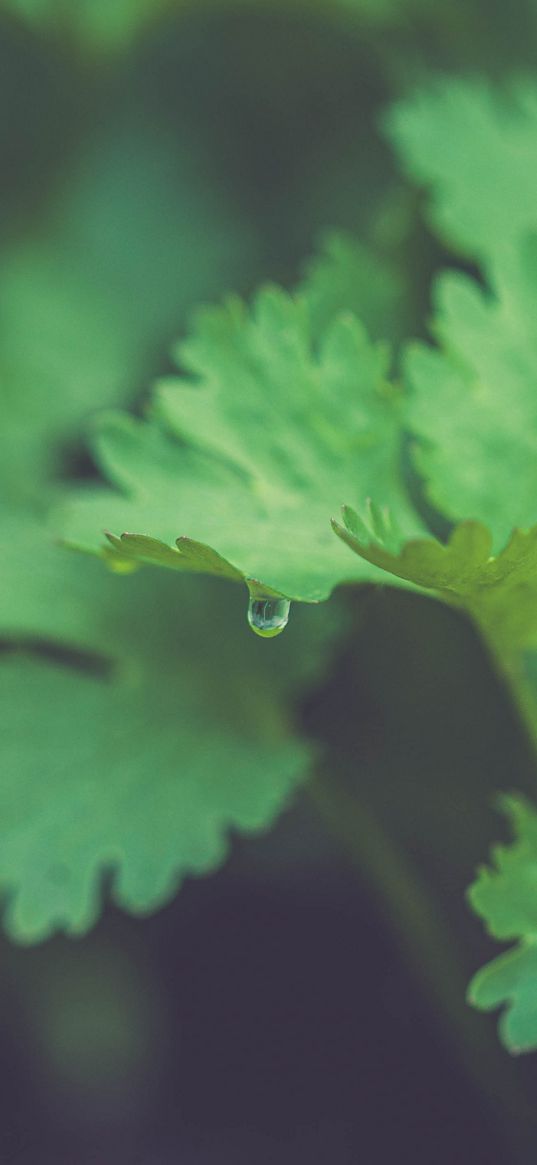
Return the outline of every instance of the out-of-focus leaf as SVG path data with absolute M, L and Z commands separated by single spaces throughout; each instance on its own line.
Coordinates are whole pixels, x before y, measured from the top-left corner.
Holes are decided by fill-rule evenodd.
M 338 312 L 352 312 L 361 320 L 372 339 L 392 341 L 398 336 L 403 312 L 404 283 L 396 271 L 357 239 L 343 232 L 332 232 L 325 237 L 321 253 L 308 263 L 303 283 L 297 289 L 308 305 L 313 336 L 321 336 Z
M 3 254 L 0 276 L 0 493 L 24 498 L 39 489 L 57 465 L 64 442 L 79 439 L 84 421 L 99 408 L 134 399 L 190 304 L 215 290 L 239 271 L 245 252 L 246 234 L 190 148 L 141 118 L 137 125 L 118 124 L 87 148 L 76 175 L 69 177 L 38 237 Z
M 180 0 L 71 0 L 67 4 L 62 0 L 2 0 L 2 7 L 41 33 L 73 41 L 86 51 L 104 53 L 113 53 L 128 49 L 145 28 L 168 10 L 180 6 Z
M 535 261 L 535 240 L 529 240 L 505 272 L 496 297 L 486 293 L 473 281 L 459 274 L 445 274 L 436 288 L 434 329 L 441 343 L 441 351 L 420 344 L 409 348 L 406 361 L 408 392 L 407 423 L 415 438 L 413 453 L 416 467 L 423 478 L 429 499 L 440 512 L 454 520 L 472 517 L 490 525 L 496 548 L 503 544 L 515 526 L 530 527 L 537 519 L 537 399 L 534 388 L 537 375 L 537 346 L 533 329 L 537 299 L 537 265 Z
M 531 82 L 520 82 L 510 95 L 481 81 L 448 79 L 395 106 L 389 117 L 389 131 L 411 176 L 429 187 L 432 218 L 448 242 L 478 259 L 491 288 L 488 292 L 467 275 L 448 273 L 440 277 L 435 290 L 433 332 L 439 343 L 438 349 L 421 344 L 408 348 L 405 364 L 407 393 L 406 423 L 414 438 L 411 454 L 431 505 L 451 521 L 478 520 L 491 528 L 495 550 L 500 550 L 516 527 L 531 528 L 537 520 L 537 396 L 537 347 L 534 322 L 537 304 L 537 88 Z
M 484 920 L 489 932 L 498 940 L 520 939 L 516 947 L 492 961 L 474 976 L 469 989 L 469 998 L 473 1005 L 484 1010 L 505 1008 L 500 1023 L 500 1035 L 506 1047 L 513 1053 L 530 1051 L 537 1049 L 537 815 L 534 808 L 524 800 L 512 797 L 504 799 L 504 807 L 513 827 L 515 839 L 511 844 L 493 847 L 491 868 L 483 867 L 469 892 L 470 905 Z
M 0 700 L 3 728 L 0 749 L 0 886 L 7 899 L 6 923 L 11 934 L 23 941 L 36 941 L 58 928 L 80 934 L 92 924 L 100 909 L 99 887 L 103 868 L 112 870 L 114 900 L 135 913 L 154 909 L 171 896 L 186 875 L 214 869 L 225 856 L 229 829 L 253 831 L 268 826 L 308 769 L 309 753 L 304 743 L 290 732 L 287 703 L 299 687 L 316 673 L 328 628 L 316 624 L 314 612 L 305 610 L 285 639 L 269 648 L 247 633 L 244 615 L 227 597 L 223 616 L 219 585 L 204 579 L 200 585 L 161 571 L 119 580 L 99 566 L 51 545 L 38 523 L 12 511 L 1 523 L 5 561 L 0 608 Z
M 387 119 L 388 134 L 401 156 L 404 167 L 412 180 L 427 187 L 430 193 L 429 209 L 432 222 L 447 242 L 469 256 L 488 264 L 500 257 L 515 243 L 537 227 L 535 191 L 537 187 L 537 89 L 533 81 L 521 81 L 508 93 L 493 89 L 486 81 L 455 78 L 441 79 L 394 106 Z

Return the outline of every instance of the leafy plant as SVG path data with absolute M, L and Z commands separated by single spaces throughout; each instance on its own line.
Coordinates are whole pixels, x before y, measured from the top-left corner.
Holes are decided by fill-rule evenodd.
M 73 933 L 84 932 L 99 913 L 101 869 L 114 867 L 114 898 L 136 913 L 153 909 L 169 897 L 185 875 L 214 868 L 225 857 L 228 828 L 251 831 L 265 828 L 307 772 L 311 751 L 289 728 L 284 705 L 301 682 L 312 679 L 322 657 L 322 633 L 305 618 L 276 661 L 263 659 L 252 637 L 239 638 L 242 659 L 237 661 L 237 615 L 227 594 L 225 615 L 217 615 L 224 600 L 207 581 L 194 587 L 166 576 L 121 580 L 75 560 L 67 562 L 37 522 L 22 514 L 10 514 L 2 521 L 2 539 L 9 548 L 3 586 L 1 624 L 4 649 L 0 678 L 4 716 L 1 795 L 2 839 L 0 880 L 10 899 L 5 923 L 12 935 L 26 942 L 42 938 L 58 927 Z M 43 590 L 54 599 L 43 608 Z M 225 663 L 234 655 L 234 669 Z
M 134 85 L 129 112 L 107 91 L 113 109 L 104 126 L 87 127 L 42 197 L 31 232 L 24 217 L 4 247 L 0 284 L 1 332 L 0 531 L 3 550 L 0 614 L 0 694 L 4 723 L 0 748 L 0 878 L 8 934 L 26 944 L 60 931 L 83 934 L 98 918 L 107 877 L 113 901 L 132 913 L 148 913 L 169 899 L 187 877 L 216 869 L 226 856 L 230 834 L 266 831 L 300 788 L 308 788 L 317 810 L 384 898 L 402 947 L 416 946 L 428 990 L 442 962 L 448 1012 L 461 1025 L 450 979 L 459 973 L 425 890 L 358 793 L 353 796 L 298 711 L 344 647 L 370 596 L 384 586 L 431 596 L 472 623 L 533 746 L 537 750 L 537 209 L 537 89 L 533 80 L 435 78 L 395 101 L 381 122 L 409 185 L 393 175 L 366 239 L 344 229 L 330 231 L 294 287 L 264 284 L 244 299 L 228 293 L 217 306 L 195 306 L 234 285 L 248 289 L 262 247 L 248 215 L 238 213 L 226 181 L 219 187 L 203 149 L 194 148 L 189 128 L 162 121 L 157 100 L 140 114 Z M 499 1036 L 511 1053 L 537 1049 L 537 809 L 517 791 L 500 801 L 515 839 L 495 848 L 467 894 L 493 938 L 517 944 L 474 975 L 468 997 L 477 1010 L 503 1009 Z M 10 0 L 10 18 L 96 59 L 120 51 L 126 59 L 145 29 L 178 15 L 180 5 L 33 4 Z M 335 19 L 345 28 L 364 28 L 373 45 L 377 27 L 406 30 L 410 19 L 430 20 L 423 4 L 343 0 Z M 438 244 L 452 256 L 450 269 L 434 276 L 429 337 L 411 304 L 419 303 Z M 441 16 L 444 30 L 475 18 L 456 7 Z M 316 15 L 330 23 L 335 11 L 318 1 Z M 401 48 L 400 77 L 413 61 Z M 430 243 L 416 207 L 438 242 Z
M 110 562 L 142 561 L 244 578 L 256 592 L 310 602 L 326 598 L 337 583 L 376 576 L 374 571 L 348 557 L 331 534 L 326 516 L 351 487 L 361 496 L 375 485 L 409 533 L 421 527 L 406 496 L 398 470 L 401 443 L 400 394 L 387 383 L 388 355 L 385 349 L 370 342 L 361 324 L 349 313 L 335 315 L 317 338 L 312 334 L 308 301 L 270 288 L 260 292 L 250 316 L 237 300 L 220 309 L 203 311 L 192 339 L 179 347 L 175 356 L 191 377 L 160 382 L 147 423 L 112 414 L 99 421 L 95 445 L 98 458 L 125 496 L 86 489 L 69 516 L 69 538 L 82 549 L 101 551 Z M 101 530 L 109 530 L 110 546 L 103 545 Z M 77 532 L 88 530 L 92 541 Z
M 389 578 L 432 591 L 473 619 L 512 690 L 528 726 L 536 738 L 536 693 L 524 662 L 537 636 L 537 529 L 534 525 L 537 348 L 532 337 L 537 291 L 531 234 L 537 97 L 529 85 L 505 101 L 481 85 L 452 82 L 397 108 L 387 122 L 410 171 L 436 190 L 432 214 L 445 240 L 481 261 L 487 289 L 468 276 L 449 272 L 436 282 L 433 331 L 438 347 L 417 343 L 404 348 L 404 391 L 389 378 L 390 364 L 386 349 L 370 342 L 333 277 L 318 277 L 291 297 L 274 288 L 260 291 L 250 315 L 238 301 L 199 314 L 191 337 L 174 351 L 183 376 L 159 382 L 145 422 L 113 414 L 100 421 L 94 445 L 98 461 L 116 487 L 116 492 L 90 489 L 70 503 L 66 539 L 79 548 L 97 553 L 119 570 L 147 563 L 245 580 L 255 604 L 277 598 L 312 603 L 326 598 L 337 584 Z M 428 517 L 422 505 L 410 497 L 401 467 L 405 438 L 428 505 L 455 526 L 445 546 L 426 534 Z M 515 209 L 510 215 L 500 174 L 512 173 L 511 154 L 518 167 Z M 327 518 L 337 511 L 338 498 L 352 501 L 363 517 L 347 504 L 331 538 Z M 479 143 L 469 171 L 462 162 L 476 136 Z M 351 259 L 340 243 L 335 254 L 341 270 Z M 323 291 L 331 313 L 319 310 Z M 354 562 L 343 550 L 342 543 L 357 553 Z

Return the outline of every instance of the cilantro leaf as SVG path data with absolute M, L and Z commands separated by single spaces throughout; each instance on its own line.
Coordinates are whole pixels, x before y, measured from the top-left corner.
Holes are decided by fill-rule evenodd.
M 264 744 L 255 732 L 242 737 L 204 711 L 203 688 L 191 667 L 179 674 L 148 669 L 142 679 L 117 681 L 113 689 L 87 674 L 76 678 L 40 661 L 9 658 L 0 671 L 0 699 L 6 720 L 3 745 L 1 884 L 9 896 L 7 927 L 15 937 L 33 941 L 60 927 L 79 934 L 94 922 L 98 909 L 98 887 L 102 868 L 115 868 L 114 899 L 134 913 L 155 909 L 173 894 L 185 874 L 202 873 L 219 865 L 226 853 L 226 836 L 230 827 L 249 832 L 269 824 L 307 768 L 307 752 L 297 743 Z M 28 703 L 32 704 L 32 739 L 28 732 Z M 192 617 L 185 605 L 182 616 Z
M 434 225 L 445 240 L 466 255 L 488 263 L 503 255 L 512 244 L 537 227 L 535 192 L 537 181 L 537 88 L 533 82 L 520 80 L 509 93 L 496 90 L 483 79 L 446 78 L 394 105 L 385 121 L 388 135 L 401 156 L 403 166 L 412 180 L 430 189 L 429 214 Z
M 0 889 L 7 900 L 6 926 L 21 941 L 35 941 L 60 928 L 76 934 L 85 931 L 98 916 L 102 869 L 113 870 L 113 899 L 131 912 L 151 911 L 169 898 L 186 875 L 214 869 L 225 855 L 229 830 L 252 831 L 267 827 L 308 771 L 309 749 L 290 732 L 287 704 L 299 687 L 315 675 L 328 630 L 314 623 L 314 612 L 305 609 L 288 636 L 268 650 L 243 630 L 242 605 L 233 591 L 221 617 L 222 595 L 208 579 L 196 584 L 160 571 L 121 579 L 50 544 L 38 522 L 14 511 L 0 519 L 5 564 L 0 607 L 0 701 L 3 729 L 0 745 Z
M 343 522 L 333 521 L 334 531 L 354 552 L 380 568 L 419 587 L 436 592 L 447 602 L 466 611 L 475 621 L 492 647 L 506 660 L 515 660 L 537 641 L 537 525 L 528 531 L 515 530 L 504 548 L 496 555 L 492 555 L 492 537 L 490 531 L 480 522 L 467 521 L 454 528 L 446 545 L 431 537 L 406 541 L 392 523 L 391 516 L 370 505 L 368 523 L 349 507 L 343 507 Z
M 411 176 L 429 187 L 433 219 L 448 242 L 479 261 L 489 285 L 487 291 L 463 274 L 445 273 L 436 284 L 432 331 L 440 346 L 434 350 L 422 344 L 410 346 L 405 357 L 405 381 L 408 388 L 406 422 L 414 437 L 413 458 L 431 504 L 449 520 L 477 519 L 491 528 L 495 550 L 501 549 L 515 527 L 530 528 L 537 519 L 536 435 L 537 407 L 534 388 L 537 372 L 537 348 L 533 326 L 537 304 L 536 190 L 537 184 L 537 86 L 522 80 L 508 92 L 495 90 L 486 82 L 448 79 L 394 107 L 388 119 L 389 132 Z
M 436 285 L 434 330 L 443 348 L 439 350 L 416 344 L 407 351 L 405 369 L 408 387 L 407 424 L 414 436 L 413 455 L 417 471 L 423 476 L 429 501 L 444 515 L 454 520 L 472 517 L 490 525 L 496 548 L 502 544 L 515 526 L 529 527 L 537 520 L 537 401 L 534 388 L 537 371 L 537 347 L 533 333 L 534 312 L 537 305 L 537 265 L 530 261 L 536 249 L 526 245 L 503 278 L 495 296 L 483 291 L 472 279 L 453 273 L 444 275 Z
M 446 545 L 431 537 L 407 541 L 402 538 L 389 512 L 381 510 L 370 501 L 366 521 L 349 506 L 342 507 L 342 524 L 334 519 L 331 523 L 336 534 L 356 553 L 392 574 L 412 582 L 418 586 L 451 595 L 462 596 L 483 585 L 484 576 L 492 574 L 490 565 L 494 563 L 494 574 L 498 577 L 497 562 L 490 557 L 491 539 L 489 531 L 479 523 L 467 522 L 455 528 Z M 504 574 L 500 568 L 500 578 Z
M 503 808 L 511 823 L 516 839 L 509 845 L 494 846 L 491 868 L 482 867 L 468 894 L 472 909 L 483 919 L 490 934 L 500 940 L 519 939 L 519 945 L 492 961 L 474 976 L 469 989 L 469 1000 L 478 1009 L 489 1010 L 501 1007 L 505 1009 L 500 1022 L 500 1035 L 506 1047 L 513 1053 L 530 1051 L 537 1049 L 537 813 L 529 803 L 521 798 L 503 798 Z
M 98 421 L 95 448 L 98 461 L 119 492 L 90 490 L 73 501 L 65 522 L 66 539 L 81 549 L 127 558 L 204 571 L 225 560 L 227 572 L 253 583 L 255 591 L 310 602 L 325 599 L 339 582 L 379 577 L 375 569 L 353 562 L 330 532 L 329 515 L 349 493 L 359 500 L 374 492 L 394 511 L 403 529 L 412 534 L 421 527 L 405 494 L 400 469 L 401 427 L 401 394 L 386 381 L 387 351 L 370 342 L 362 326 L 350 313 L 338 314 L 317 338 L 313 338 L 307 302 L 268 287 L 258 294 L 251 312 L 238 300 L 199 313 L 193 335 L 176 349 L 176 357 L 186 375 L 159 383 L 148 423 L 113 414 Z M 205 551 L 196 559 L 192 542 L 202 543 L 219 557 L 210 562 Z M 103 551 L 103 529 L 111 532 L 111 545 Z M 181 538 L 186 536 L 191 553 L 185 558 Z M 155 554 L 155 540 L 164 545 Z
M 478 240 L 472 254 L 479 258 L 490 282 L 487 291 L 467 275 L 445 272 L 435 284 L 432 332 L 438 346 L 410 344 L 404 357 L 405 424 L 411 436 L 411 457 L 422 480 L 428 502 L 449 522 L 463 523 L 447 546 L 398 545 L 386 569 L 404 572 L 414 583 L 431 587 L 468 610 L 499 657 L 501 667 L 522 673 L 517 655 L 535 640 L 535 524 L 537 520 L 537 406 L 534 388 L 537 376 L 537 347 L 533 328 L 537 303 L 537 246 L 529 229 L 537 224 L 533 197 L 537 174 L 535 135 L 537 92 L 528 84 L 520 84 L 514 97 L 502 96 L 481 82 L 442 81 L 432 90 L 396 107 L 390 118 L 390 128 L 411 173 L 432 187 L 434 215 L 454 245 L 465 247 L 467 238 Z M 354 549 L 377 562 L 378 548 L 372 553 L 347 525 L 339 535 L 355 541 Z M 472 553 L 478 547 L 481 558 L 476 561 Z
M 298 290 L 308 307 L 311 328 L 313 336 L 321 336 L 336 315 L 341 311 L 353 312 L 362 322 L 371 338 L 377 340 L 399 337 L 405 313 L 405 290 L 403 278 L 392 265 L 381 259 L 356 238 L 343 232 L 328 232 L 322 241 L 321 252 L 307 263 L 304 279 Z

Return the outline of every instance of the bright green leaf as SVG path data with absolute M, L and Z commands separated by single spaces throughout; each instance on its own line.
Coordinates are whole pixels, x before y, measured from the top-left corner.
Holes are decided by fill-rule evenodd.
M 492 853 L 493 868 L 483 867 L 469 893 L 469 899 L 474 910 L 484 919 L 491 934 L 499 940 L 537 936 L 537 814 L 528 801 L 512 797 L 503 799 L 503 808 L 510 821 L 516 840 L 507 846 L 495 846 Z
M 389 118 L 389 131 L 411 176 L 430 188 L 433 218 L 449 242 L 479 260 L 488 279 L 490 291 L 462 273 L 445 273 L 436 284 L 432 330 L 440 346 L 413 345 L 407 350 L 404 369 L 407 389 L 406 423 L 414 438 L 411 454 L 431 505 L 451 521 L 478 520 L 491 528 L 494 550 L 499 551 L 516 527 L 531 528 L 537 520 L 537 396 L 537 348 L 534 323 L 537 306 L 537 201 L 537 88 L 529 82 L 519 82 L 509 95 L 481 81 L 445 80 L 394 107 Z
M 492 961 L 474 976 L 469 989 L 469 1002 L 478 1009 L 487 1011 L 503 1007 L 504 1011 L 499 1021 L 499 1034 L 504 1045 L 513 1055 L 537 1049 L 537 946 L 523 942 L 517 947 Z
M 430 217 L 443 238 L 465 254 L 489 264 L 537 227 L 536 191 L 537 185 L 537 88 L 532 81 L 520 81 L 508 94 L 495 90 L 484 80 L 449 78 L 438 81 L 396 105 L 387 118 L 388 134 L 401 156 L 403 165 L 412 180 L 427 187 L 430 192 Z
M 534 335 L 534 320 L 537 307 L 537 264 L 532 260 L 536 249 L 529 244 L 505 274 L 496 297 L 483 291 L 472 279 L 454 273 L 444 275 L 436 285 L 434 330 L 443 346 L 440 350 L 416 344 L 407 351 L 406 376 L 408 387 L 407 423 L 415 438 L 413 457 L 432 505 L 453 521 L 471 517 L 490 525 L 496 548 L 503 544 L 515 526 L 531 527 L 537 520 L 537 397 L 534 390 L 537 376 L 537 346 Z
M 334 520 L 333 527 L 337 535 L 357 554 L 390 574 L 438 594 L 447 602 L 466 611 L 477 623 L 492 647 L 507 660 L 516 660 L 520 652 L 528 649 L 537 642 L 537 526 L 528 531 L 515 530 L 506 546 L 496 555 L 492 555 L 492 539 L 489 530 L 480 523 L 468 521 L 454 528 L 446 545 L 432 538 L 406 541 L 394 527 L 390 515 L 373 509 L 375 520 L 367 523 L 349 507 L 344 507 L 342 522 Z
M 321 336 L 337 314 L 342 311 L 351 311 L 362 321 L 370 337 L 377 340 L 398 337 L 404 318 L 404 282 L 392 266 L 383 261 L 356 238 L 346 234 L 333 232 L 326 235 L 320 255 L 313 258 L 307 266 L 305 278 L 298 290 L 308 306 L 313 336 Z
M 369 341 L 361 325 L 350 313 L 337 315 L 314 344 L 307 303 L 270 287 L 259 293 L 251 313 L 237 300 L 199 314 L 194 334 L 176 350 L 184 378 L 168 378 L 158 386 L 149 423 L 118 414 L 102 418 L 97 427 L 96 456 L 117 491 L 90 490 L 73 503 L 66 524 L 67 539 L 78 548 L 102 552 L 104 530 L 117 537 L 125 533 L 123 552 L 144 561 L 165 561 L 161 546 L 154 557 L 155 541 L 168 548 L 168 564 L 201 570 L 212 569 L 209 560 L 192 559 L 192 543 L 176 542 L 184 537 L 211 548 L 229 571 L 256 583 L 257 590 L 311 602 L 326 598 L 338 583 L 379 577 L 377 571 L 353 560 L 331 534 L 329 516 L 349 494 L 360 502 L 373 492 L 395 512 L 403 530 L 413 533 L 421 527 L 405 495 L 400 473 L 401 405 L 398 391 L 386 382 L 387 352 Z
M 525 799 L 504 797 L 504 809 L 510 819 L 516 838 L 511 844 L 493 847 L 491 868 L 483 867 L 469 892 L 469 900 L 474 911 L 483 918 L 490 934 L 500 940 L 519 939 L 519 945 L 491 962 L 475 975 L 469 989 L 469 999 L 474 1006 L 487 1011 L 503 1006 L 505 1010 L 500 1023 L 500 1034 L 507 1048 L 514 1053 L 534 1050 L 537 1046 L 537 812 Z

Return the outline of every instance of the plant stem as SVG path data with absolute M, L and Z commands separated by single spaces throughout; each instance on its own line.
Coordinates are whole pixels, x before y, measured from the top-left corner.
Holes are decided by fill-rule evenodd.
M 456 954 L 456 942 L 434 898 L 406 855 L 400 851 L 371 811 L 336 780 L 317 772 L 310 782 L 309 791 L 317 811 L 373 892 L 396 940 L 403 959 L 424 990 L 435 1019 L 441 1026 L 447 1043 L 451 1046 L 473 1084 L 495 1104 L 495 1116 L 502 1114 L 506 1141 L 513 1153 L 513 1120 L 524 1145 L 516 1145 L 522 1152 L 520 1161 L 526 1161 L 527 1139 L 530 1133 L 534 1152 L 537 1126 L 537 1113 L 519 1094 L 515 1084 L 513 1063 L 507 1059 L 481 1017 L 473 1014 L 466 1004 L 466 977 Z

